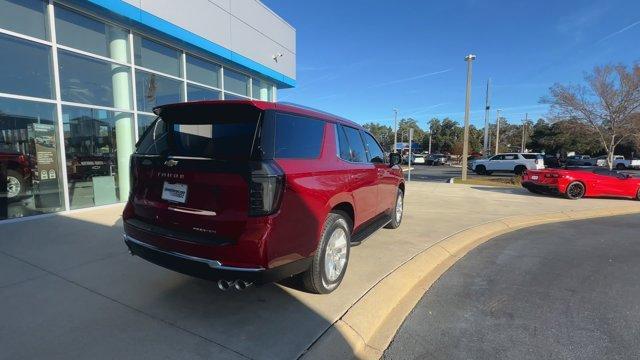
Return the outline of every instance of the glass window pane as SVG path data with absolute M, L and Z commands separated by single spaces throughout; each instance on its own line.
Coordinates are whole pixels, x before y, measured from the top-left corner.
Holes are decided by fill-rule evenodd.
M 0 34 L 0 76 L 0 92 L 44 98 L 53 98 L 53 84 L 51 72 L 52 62 L 50 46 L 35 43 Z
M 219 87 L 219 78 L 220 66 L 193 56 L 187 55 L 186 58 L 187 63 L 186 64 L 187 79 L 196 82 L 214 87 Z
M 249 98 L 243 97 L 236 95 L 228 93 L 226 93 L 224 94 L 225 100 L 250 100 Z
M 67 174 L 68 179 L 70 207 L 74 209 L 115 203 L 122 199 L 126 198 L 127 194 L 120 195 L 121 181 L 125 179 L 128 185 L 128 163 L 123 166 L 119 166 L 117 157 L 118 139 L 124 138 L 118 131 L 130 132 L 133 117 L 131 113 L 116 112 L 94 109 L 63 106 L 63 113 L 64 135 L 66 148 Z M 119 170 L 127 173 L 119 175 Z M 120 126 L 120 122 L 124 122 L 124 126 Z
M 48 30 L 46 12 L 47 1 L 39 0 L 0 0 L 0 27 L 8 30 L 38 38 L 48 40 Z
M 349 143 L 350 155 L 350 161 L 355 162 L 366 162 L 367 160 L 366 158 L 365 149 L 359 130 L 347 126 L 343 126 L 347 138 Z
M 224 83 L 225 91 L 229 91 L 240 95 L 249 96 L 249 77 L 245 75 L 226 68 L 224 70 Z
M 60 156 L 61 146 L 57 136 L 57 126 L 55 105 L 35 102 L 4 98 L 0 98 L 0 161 L 7 163 L 7 172 L 1 176 L 7 176 L 8 212 L 8 218 L 23 217 L 38 214 L 59 211 L 63 208 L 62 182 L 60 178 Z
M 368 133 L 363 133 L 368 153 L 369 161 L 373 163 L 384 163 L 384 153 L 377 142 L 373 137 L 373 136 Z
M 154 115 L 138 114 L 138 115 L 138 134 L 139 138 L 141 138 L 146 130 L 153 122 L 156 118 L 156 116 Z
M 207 100 L 219 100 L 220 98 L 221 92 L 216 90 L 206 88 L 194 85 L 189 84 L 187 87 L 187 97 L 188 101 Z
M 306 158 L 310 159 L 319 157 L 321 149 L 325 123 L 322 121 L 309 118 L 284 114 L 277 114 L 276 118 L 275 143 L 275 158 Z
M 272 90 L 272 85 L 266 82 L 256 78 L 253 78 L 252 83 L 252 93 L 253 91 L 252 97 L 259 100 L 264 101 L 273 101 Z
M 176 103 L 183 100 L 182 89 L 182 82 L 155 74 L 138 70 L 136 73 L 136 84 L 137 106 L 138 110 L 146 112 L 152 112 L 155 106 L 171 103 Z
M 349 144 L 343 127 L 341 126 L 336 125 L 336 130 L 338 139 L 339 149 L 339 157 L 342 159 L 349 161 L 351 160 L 350 150 L 349 148 Z
M 125 29 L 109 25 L 98 20 L 83 15 L 74 11 L 58 6 L 55 11 L 56 21 L 55 20 L 57 40 L 60 44 L 75 48 L 123 62 L 129 62 L 128 32 Z
M 134 44 L 135 64 L 139 66 L 175 76 L 181 76 L 180 51 L 175 49 L 138 35 L 134 35 Z
M 131 90 L 130 71 L 129 67 L 114 64 L 104 61 L 60 50 L 58 55 L 60 72 L 61 96 L 64 101 L 127 109 L 131 109 Z

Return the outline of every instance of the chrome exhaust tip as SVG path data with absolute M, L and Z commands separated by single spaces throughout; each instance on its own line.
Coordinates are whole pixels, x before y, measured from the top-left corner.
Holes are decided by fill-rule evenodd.
M 218 280 L 217 285 L 220 290 L 225 291 L 229 290 L 232 284 L 232 282 L 224 280 Z
M 254 283 L 242 280 L 237 280 L 234 282 L 234 286 L 236 290 L 240 291 L 244 290 L 249 287 Z

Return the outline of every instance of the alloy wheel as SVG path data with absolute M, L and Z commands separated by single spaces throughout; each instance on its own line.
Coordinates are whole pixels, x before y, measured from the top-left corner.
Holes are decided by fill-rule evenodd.
M 398 194 L 398 196 L 396 204 L 395 215 L 396 219 L 395 219 L 397 223 L 401 223 L 400 222 L 402 218 L 403 210 L 403 196 L 400 194 Z
M 337 227 L 331 235 L 327 244 L 325 253 L 324 266 L 325 276 L 328 282 L 335 282 L 341 275 L 345 267 L 347 260 L 347 235 L 343 228 Z
M 572 183 L 567 190 L 568 196 L 575 199 L 580 198 L 585 195 L 584 194 L 585 190 L 583 185 L 579 183 Z
M 21 191 L 21 185 L 20 180 L 13 176 L 7 176 L 7 193 L 8 198 L 13 198 L 19 195 Z

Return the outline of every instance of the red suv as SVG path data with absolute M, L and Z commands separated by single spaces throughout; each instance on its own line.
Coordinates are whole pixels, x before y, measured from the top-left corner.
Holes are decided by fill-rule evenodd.
M 274 282 L 299 273 L 307 290 L 317 293 L 329 293 L 338 287 L 346 271 L 351 246 L 357 245 L 381 227 L 398 228 L 402 219 L 405 186 L 397 153 L 386 160 L 382 149 L 373 136 L 356 123 L 325 113 L 297 106 L 256 101 L 205 101 L 166 105 L 154 109 L 158 117 L 142 136 L 131 159 L 131 192 L 123 215 L 125 232 L 124 239 L 131 253 L 161 266 L 190 275 L 217 281 L 223 291 L 232 286 L 240 290 L 254 283 Z

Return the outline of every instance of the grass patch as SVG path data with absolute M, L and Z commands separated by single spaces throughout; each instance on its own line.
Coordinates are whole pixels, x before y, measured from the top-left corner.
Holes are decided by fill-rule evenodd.
M 487 176 L 485 177 L 478 177 L 468 178 L 465 182 L 460 178 L 454 178 L 454 183 L 457 184 L 482 185 L 488 186 L 509 187 L 521 187 L 521 176 L 511 177 L 493 177 Z

